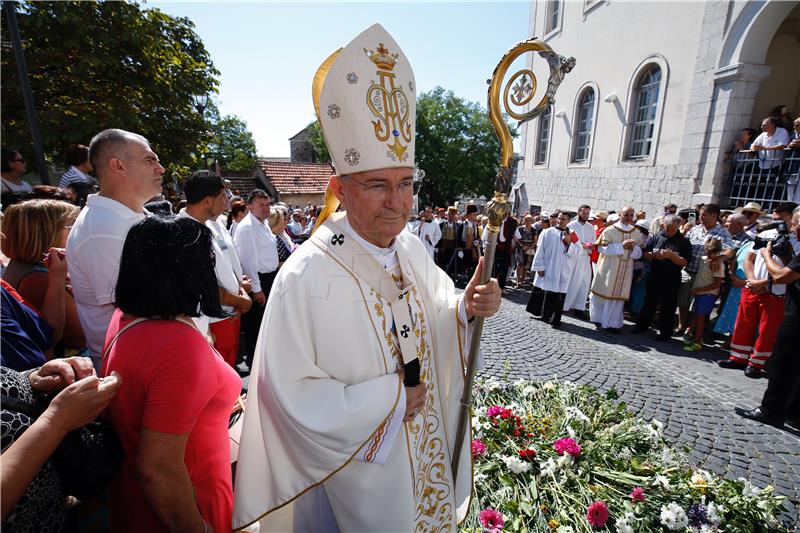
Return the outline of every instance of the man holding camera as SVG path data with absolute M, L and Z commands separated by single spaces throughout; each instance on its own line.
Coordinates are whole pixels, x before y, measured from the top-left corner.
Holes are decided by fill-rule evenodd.
M 741 416 L 781 428 L 786 424 L 800 432 L 800 359 L 797 355 L 797 348 L 800 338 L 800 254 L 795 253 L 785 267 L 774 259 L 773 243 L 769 243 L 758 252 L 765 264 L 774 284 L 779 284 L 786 287 L 784 319 L 778 330 L 773 352 L 767 364 L 769 382 L 760 406 L 749 410 L 737 407 L 734 411 Z M 800 240 L 800 208 L 795 208 L 791 221 L 791 228 L 794 245 Z
M 730 359 L 718 363 L 721 368 L 744 369 L 746 376 L 753 378 L 765 377 L 764 367 L 771 355 L 777 336 L 778 330 L 784 318 L 785 284 L 777 283 L 771 278 L 762 252 L 770 243 L 771 260 L 782 267 L 789 262 L 797 245 L 797 240 L 789 237 L 788 230 L 796 204 L 789 202 L 779 205 L 772 213 L 774 222 L 757 235 L 753 248 L 748 254 L 744 267 L 747 279 L 741 298 L 731 342 Z

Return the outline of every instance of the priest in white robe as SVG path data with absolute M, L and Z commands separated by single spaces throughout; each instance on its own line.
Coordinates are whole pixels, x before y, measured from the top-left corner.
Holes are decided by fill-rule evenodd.
M 431 208 L 429 207 L 424 211 L 419 224 L 416 229 L 415 233 L 423 243 L 431 258 L 434 257 L 436 246 L 441 238 L 441 229 L 439 224 L 433 220 L 433 214 Z
M 531 302 L 543 297 L 541 309 L 541 320 L 551 324 L 555 328 L 559 328 L 561 324 L 561 318 L 563 305 L 570 279 L 569 260 L 581 254 L 581 248 L 576 244 L 574 233 L 567 227 L 570 220 L 569 214 L 565 212 L 559 212 L 557 225 L 545 230 L 539 235 L 537 250 L 533 260 L 531 271 L 535 272 L 534 283 L 534 288 L 544 292 L 532 291 Z
M 642 256 L 643 236 L 633 224 L 635 211 L 632 207 L 627 206 L 620 211 L 620 220 L 604 230 L 597 243 L 599 256 L 595 278 L 592 283 L 590 303 L 590 320 L 599 327 L 613 333 L 619 333 L 623 325 L 624 302 L 629 299 L 633 273 L 633 262 Z
M 456 295 L 452 281 L 436 266 L 419 240 L 403 230 L 412 206 L 414 151 L 415 81 L 406 57 L 389 34 L 377 23 L 323 63 L 314 80 L 314 104 L 337 174 L 330 179 L 325 205 L 312 237 L 287 260 L 276 278 L 261 328 L 242 431 L 235 484 L 234 530 L 259 522 L 261 531 L 456 531 L 469 508 L 472 485 L 470 438 L 463 442 L 456 480 L 451 466 L 472 317 L 493 315 L 500 306 L 500 290 L 496 280 L 479 286 L 482 262 L 462 295 Z M 400 114 L 374 106 L 373 91 L 396 100 Z M 397 134 L 384 136 L 376 124 Z M 346 211 L 334 213 L 341 202 Z
M 570 278 L 564 303 L 563 311 L 574 310 L 576 315 L 585 318 L 586 307 L 592 276 L 591 254 L 597 240 L 595 228 L 588 220 L 591 208 L 587 205 L 581 205 L 578 211 L 577 218 L 568 224 L 568 228 L 575 233 L 578 239 L 576 243 L 581 249 L 580 253 L 569 260 Z

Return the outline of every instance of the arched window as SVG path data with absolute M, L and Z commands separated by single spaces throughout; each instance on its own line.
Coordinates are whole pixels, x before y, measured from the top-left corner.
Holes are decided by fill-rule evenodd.
M 661 69 L 658 65 L 652 65 L 641 75 L 635 86 L 633 96 L 634 106 L 632 110 L 633 117 L 628 156 L 631 160 L 650 156 L 656 121 L 659 94 L 662 76 Z
M 581 96 L 576 110 L 575 131 L 575 136 L 573 158 L 573 162 L 584 162 L 588 160 L 593 124 L 595 100 L 595 91 L 591 88 L 587 88 Z
M 547 160 L 551 122 L 551 106 L 548 106 L 544 113 L 539 116 L 535 150 L 535 164 L 540 165 L 545 164 Z

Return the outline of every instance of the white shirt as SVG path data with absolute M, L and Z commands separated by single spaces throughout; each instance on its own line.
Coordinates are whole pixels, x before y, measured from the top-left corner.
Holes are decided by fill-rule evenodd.
M 146 217 L 147 211 L 137 213 L 116 200 L 96 194 L 88 195 L 87 203 L 74 224 L 68 238 L 66 252 L 69 273 L 78 314 L 92 358 L 101 357 L 107 329 L 114 311 L 114 294 L 124 242 L 130 228 Z
M 33 192 L 32 186 L 28 182 L 22 181 L 18 184 L 4 178 L 0 178 L 2 182 L 2 192 L 10 192 L 14 193 L 23 192 Z
M 787 145 L 790 141 L 788 132 L 784 128 L 777 127 L 775 131 L 771 136 L 764 131 L 754 140 L 753 145 L 759 145 L 767 148 L 776 146 Z M 760 150 L 758 154 L 760 161 L 759 165 L 763 169 L 769 169 L 780 165 L 784 155 L 782 150 Z
M 576 233 L 579 239 L 579 242 L 583 244 L 589 243 L 590 244 L 596 244 L 596 234 L 594 226 L 588 222 L 582 223 L 577 219 L 568 223 L 567 227 Z M 581 247 L 581 253 L 584 255 L 589 255 L 592 250 Z
M 232 240 L 226 231 L 220 228 L 217 220 L 211 219 L 204 224 L 212 233 L 212 245 L 215 256 L 215 269 L 218 285 L 226 291 L 238 295 L 240 286 L 241 270 Z M 235 312 L 234 308 L 229 306 L 221 306 L 227 315 L 231 315 Z M 178 216 L 193 219 L 199 224 L 201 222 L 182 210 Z M 208 317 L 209 324 L 223 320 L 225 318 Z
M 276 238 L 266 223 L 260 222 L 252 213 L 248 213 L 237 226 L 233 239 L 234 244 L 244 274 L 250 278 L 252 283 L 252 291 L 256 293 L 262 291 L 258 273 L 269 273 L 276 270 L 279 263 Z

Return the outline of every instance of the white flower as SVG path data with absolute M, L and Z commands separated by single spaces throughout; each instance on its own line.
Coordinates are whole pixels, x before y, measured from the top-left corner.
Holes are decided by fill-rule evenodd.
M 555 462 L 552 458 L 548 458 L 546 462 L 540 464 L 540 470 L 541 476 L 553 475 L 558 467 Z
M 574 529 L 570 526 L 566 525 L 561 525 L 556 529 L 555 533 L 574 533 Z
M 528 381 L 523 379 L 519 379 L 515 381 L 514 380 L 513 384 L 515 387 L 520 388 L 524 387 L 528 382 L 526 382 Z
M 657 442 L 661 439 L 661 435 L 659 431 L 651 425 L 647 425 L 646 429 L 648 433 L 648 438 L 655 443 L 656 442 Z
M 742 482 L 744 486 L 742 490 L 742 496 L 750 498 L 751 497 L 757 497 L 761 491 L 746 479 L 741 477 L 737 479 Z
M 712 502 L 707 505 L 707 517 L 709 522 L 715 526 L 719 526 L 723 521 L 723 517 L 727 509 L 722 505 Z
M 569 406 L 566 410 L 566 413 L 569 418 L 575 419 L 579 421 L 583 424 L 589 424 L 590 422 L 589 418 L 578 408 L 573 406 Z
M 556 384 L 552 381 L 546 381 L 542 386 L 542 388 L 549 391 L 549 390 L 553 390 L 556 388 Z M 565 381 L 564 384 L 570 383 L 571 382 Z
M 502 387 L 502 383 L 496 378 L 493 376 L 487 380 L 485 384 L 487 390 L 492 391 Z
M 707 484 L 708 480 L 706 476 L 705 477 L 705 472 L 699 471 L 695 471 L 691 477 L 691 483 L 696 485 L 700 485 Z
M 665 476 L 658 474 L 657 473 L 652 484 L 654 486 L 659 486 L 667 491 L 671 490 L 671 485 L 669 479 Z
M 536 387 L 530 384 L 525 386 L 522 389 L 522 394 L 526 396 L 530 396 L 536 392 Z
M 615 523 L 617 529 L 617 533 L 634 533 L 634 529 L 633 526 L 636 522 L 636 518 L 634 514 L 630 512 L 626 512 L 623 517 L 618 518 Z
M 479 472 L 474 475 L 474 482 L 476 483 L 484 481 L 488 477 L 485 473 Z
M 567 433 L 569 437 L 575 439 L 577 435 L 575 431 L 571 426 L 567 425 L 566 428 Z
M 659 434 L 663 434 L 663 423 L 661 422 L 657 419 L 652 419 L 651 424 L 656 430 Z
M 682 530 L 688 527 L 688 518 L 685 512 L 677 503 L 671 502 L 666 506 L 662 506 L 660 516 L 661 524 L 673 531 Z
M 516 474 L 527 472 L 531 467 L 530 463 L 523 461 L 517 457 L 513 456 L 504 456 L 502 459 L 506 466 L 511 471 Z
M 564 469 L 569 469 L 572 465 L 574 461 L 573 457 L 570 454 L 566 453 L 559 457 L 556 461 L 559 468 Z

